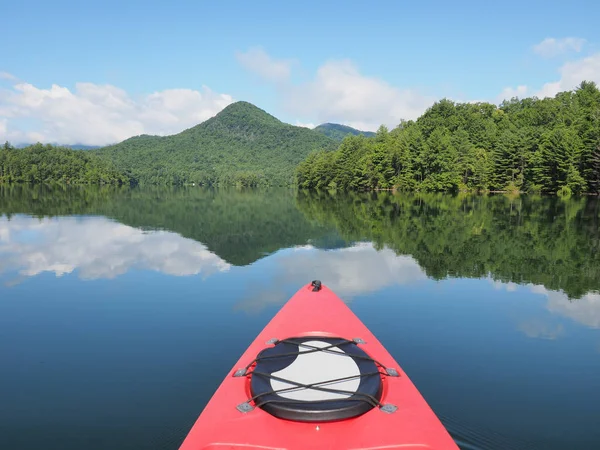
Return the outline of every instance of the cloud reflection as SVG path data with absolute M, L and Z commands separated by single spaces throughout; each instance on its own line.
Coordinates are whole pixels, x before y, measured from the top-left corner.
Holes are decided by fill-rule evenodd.
M 238 308 L 247 311 L 256 311 L 268 304 L 283 304 L 289 297 L 286 287 L 304 285 L 310 280 L 319 279 L 345 301 L 351 300 L 353 296 L 377 291 L 393 285 L 402 285 L 428 278 L 419 265 L 411 256 L 399 255 L 389 249 L 376 250 L 371 243 L 360 243 L 348 248 L 328 250 L 317 249 L 309 245 L 282 251 L 270 257 L 275 261 L 274 276 L 267 280 L 268 286 L 251 286 L 248 292 L 256 292 L 239 304 Z
M 0 273 L 16 271 L 21 277 L 30 277 L 45 272 L 53 272 L 57 277 L 77 271 L 81 279 L 113 278 L 133 269 L 151 270 L 178 276 L 201 274 L 207 275 L 230 269 L 230 264 L 208 250 L 204 245 L 171 232 L 157 231 L 148 232 L 112 221 L 103 217 L 68 217 L 36 219 L 24 216 L 16 216 L 10 219 L 0 216 Z
M 236 307 L 249 312 L 259 310 L 269 304 L 283 304 L 290 296 L 289 287 L 303 285 L 313 279 L 319 279 L 347 302 L 355 296 L 377 291 L 396 285 L 403 285 L 429 279 L 414 258 L 404 255 L 398 255 L 391 249 L 376 250 L 371 243 L 361 243 L 351 247 L 333 250 L 320 250 L 309 245 L 281 251 L 269 257 L 274 266 L 271 270 L 273 275 L 264 281 L 265 285 L 255 283 L 248 288 L 249 296 Z M 528 284 L 523 286 L 533 294 L 539 294 L 547 297 L 546 309 L 552 313 L 572 319 L 579 323 L 592 328 L 600 328 L 600 294 L 591 292 L 576 300 L 570 300 L 564 292 L 552 291 L 541 285 Z M 565 331 L 564 325 L 544 322 L 540 318 L 534 317 L 518 323 L 519 329 L 528 336 L 547 339 L 555 339 L 564 335 Z M 494 288 L 514 292 L 521 288 L 517 283 L 496 281 L 488 278 Z
M 534 338 L 553 340 L 564 335 L 565 330 L 563 325 L 559 323 L 556 324 L 547 322 L 545 320 L 538 318 L 535 318 L 523 321 L 518 324 L 518 329 L 524 333 L 529 337 Z
M 297 248 L 294 255 L 287 254 L 280 259 L 279 263 L 285 278 L 291 281 L 314 279 L 319 279 L 341 296 L 348 297 L 375 291 L 396 284 L 402 285 L 413 281 L 426 280 L 427 276 L 412 256 L 398 255 L 391 249 L 376 250 L 371 243 L 360 243 L 350 247 L 337 250 L 314 250 L 311 246 Z
M 589 292 L 578 299 L 570 299 L 564 292 L 549 290 L 542 285 L 535 285 L 530 283 L 524 286 L 532 293 L 542 295 L 547 298 L 546 309 L 554 314 L 569 318 L 585 326 L 596 329 L 600 329 L 600 293 L 596 292 Z M 519 325 L 519 328 L 529 336 L 534 337 L 539 337 L 554 338 L 564 333 L 562 327 L 552 327 L 548 325 L 542 326 L 538 323 L 528 323 Z M 496 289 L 504 288 L 510 292 L 516 290 L 517 285 L 511 282 L 507 283 L 490 280 Z
M 589 293 L 578 299 L 569 301 L 566 295 L 560 292 L 548 291 L 548 302 L 547 306 L 550 311 L 572 319 L 582 324 L 592 328 L 600 329 L 600 293 Z

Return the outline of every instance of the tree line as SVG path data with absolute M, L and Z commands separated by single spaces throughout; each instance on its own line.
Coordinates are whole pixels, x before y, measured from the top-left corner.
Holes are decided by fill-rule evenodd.
M 56 182 L 70 184 L 129 184 L 130 180 L 128 176 L 120 171 L 109 161 L 103 159 L 88 151 L 71 149 L 66 147 L 59 147 L 50 145 L 36 144 L 23 148 L 15 148 L 7 142 L 0 149 L 0 183 L 26 182 L 31 183 L 49 183 Z
M 383 189 L 434 191 L 520 191 L 562 194 L 600 192 L 600 91 L 595 83 L 583 81 L 575 90 L 562 92 L 551 98 L 513 98 L 497 106 L 487 103 L 456 103 L 447 99 L 437 102 L 415 121 L 403 121 L 391 131 L 382 125 L 374 137 L 347 136 L 336 151 L 314 151 L 297 167 L 297 183 L 301 188 L 316 189 L 366 190 Z

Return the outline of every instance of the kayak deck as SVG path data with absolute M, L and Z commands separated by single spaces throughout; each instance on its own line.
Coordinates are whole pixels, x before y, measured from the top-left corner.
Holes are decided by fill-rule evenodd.
M 453 450 L 459 448 L 414 385 L 379 341 L 342 301 L 330 290 L 318 281 L 304 286 L 286 303 L 243 354 L 216 391 L 181 445 L 180 450 L 267 449 L 420 449 Z

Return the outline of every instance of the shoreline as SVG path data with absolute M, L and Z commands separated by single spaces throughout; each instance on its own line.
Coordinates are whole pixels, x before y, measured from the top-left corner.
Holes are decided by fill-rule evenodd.
M 389 192 L 393 194 L 399 194 L 403 193 L 416 194 L 424 193 L 429 194 L 437 194 L 456 195 L 460 194 L 481 195 L 492 194 L 540 196 L 553 197 L 562 197 L 557 193 L 529 192 L 521 190 L 517 191 L 513 190 L 481 190 L 434 191 L 416 190 L 405 190 L 394 188 L 380 188 L 361 190 L 319 189 L 308 189 L 299 187 L 293 184 L 273 185 L 243 186 L 239 186 L 235 184 L 208 184 L 194 183 L 172 184 L 151 184 L 107 183 L 76 182 L 72 183 L 61 181 L 37 182 L 30 182 L 22 181 L 14 182 L 0 181 L 0 187 L 17 186 L 49 186 L 72 187 L 114 187 L 135 189 L 136 188 L 194 188 L 227 189 L 233 188 L 238 189 L 291 189 L 297 191 L 324 192 L 350 193 Z M 599 197 L 600 193 L 590 192 L 571 194 L 564 197 Z

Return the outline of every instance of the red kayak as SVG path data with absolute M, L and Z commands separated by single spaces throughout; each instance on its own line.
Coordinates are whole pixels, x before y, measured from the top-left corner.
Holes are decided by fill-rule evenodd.
M 181 445 L 180 450 L 325 449 L 347 449 L 458 450 L 457 445 L 412 382 L 378 340 L 337 296 L 317 280 L 299 290 L 276 315 L 249 347 L 217 390 Z

